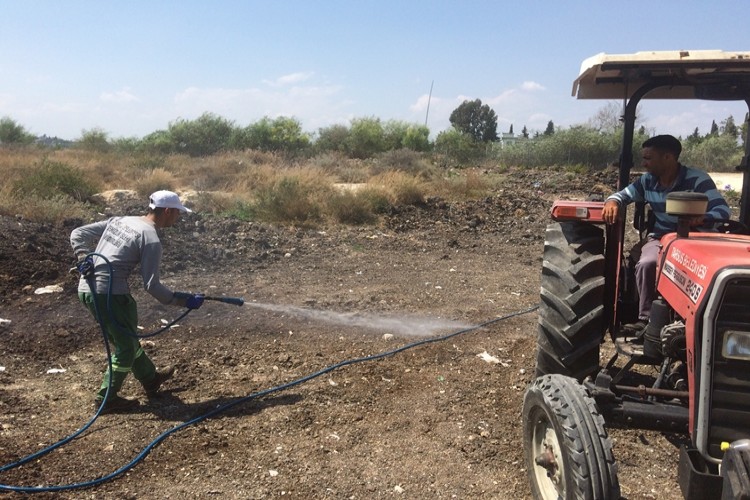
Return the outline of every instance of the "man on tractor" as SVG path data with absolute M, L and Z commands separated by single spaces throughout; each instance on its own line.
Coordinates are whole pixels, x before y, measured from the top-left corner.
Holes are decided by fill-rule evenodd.
M 666 197 L 669 192 L 685 191 L 705 193 L 708 197 L 708 204 L 705 216 L 697 217 L 691 222 L 691 228 L 707 224 L 712 220 L 727 220 L 730 215 L 730 209 L 710 176 L 703 171 L 682 165 L 678 160 L 682 149 L 680 141 L 671 135 L 659 135 L 646 140 L 642 145 L 642 167 L 647 171 L 630 185 L 606 199 L 602 213 L 603 220 L 608 224 L 614 224 L 620 213 L 620 208 L 633 202 L 645 203 L 649 205 L 654 216 L 654 222 L 640 251 L 640 257 L 635 267 L 635 276 L 639 299 L 638 321 L 624 325 L 620 328 L 628 335 L 637 337 L 641 335 L 649 321 L 652 303 L 655 297 L 657 260 L 660 248 L 661 236 L 677 230 L 677 218 L 666 214 Z

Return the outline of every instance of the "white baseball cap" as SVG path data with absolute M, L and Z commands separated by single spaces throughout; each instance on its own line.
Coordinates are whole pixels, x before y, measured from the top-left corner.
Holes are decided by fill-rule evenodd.
M 192 213 L 192 210 L 189 209 L 182 204 L 177 194 L 173 192 L 165 190 L 161 190 L 153 193 L 150 197 L 149 202 L 150 200 L 149 208 L 153 209 L 158 208 L 171 208 L 178 209 L 182 212 Z

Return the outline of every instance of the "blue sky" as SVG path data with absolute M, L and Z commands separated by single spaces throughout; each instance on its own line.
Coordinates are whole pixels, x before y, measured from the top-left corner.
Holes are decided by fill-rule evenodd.
M 570 92 L 583 60 L 599 52 L 628 53 L 647 50 L 718 49 L 729 51 L 750 50 L 746 32 L 750 3 L 743 0 L 702 2 L 661 0 L 601 1 L 425 1 L 421 0 L 215 1 L 0 0 L 0 117 L 9 116 L 32 133 L 75 139 L 85 130 L 100 128 L 113 137 L 142 137 L 178 119 L 194 119 L 208 111 L 245 126 L 265 117 L 291 116 L 299 120 L 307 133 L 360 116 L 427 124 L 433 134 L 450 127 L 449 115 L 464 99 L 480 99 L 497 113 L 499 131 L 544 130 L 550 119 L 558 128 L 587 122 L 606 101 L 577 101 Z M 687 135 L 697 126 L 702 133 L 731 114 L 740 123 L 746 110 L 744 104 L 682 101 L 642 105 L 644 124 L 654 132 Z

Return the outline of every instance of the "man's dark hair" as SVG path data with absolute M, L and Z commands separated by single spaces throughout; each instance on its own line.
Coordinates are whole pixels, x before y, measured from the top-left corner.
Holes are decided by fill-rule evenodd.
M 678 159 L 682 149 L 680 141 L 671 135 L 659 135 L 652 137 L 643 142 L 642 148 L 652 148 L 663 152 L 667 152 L 671 153 Z

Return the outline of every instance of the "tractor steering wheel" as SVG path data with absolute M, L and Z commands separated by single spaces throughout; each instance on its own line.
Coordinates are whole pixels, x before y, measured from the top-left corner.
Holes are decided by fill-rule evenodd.
M 721 233 L 730 234 L 735 234 L 750 235 L 750 228 L 741 222 L 729 219 L 714 219 L 707 222 L 710 226 L 716 229 Z

